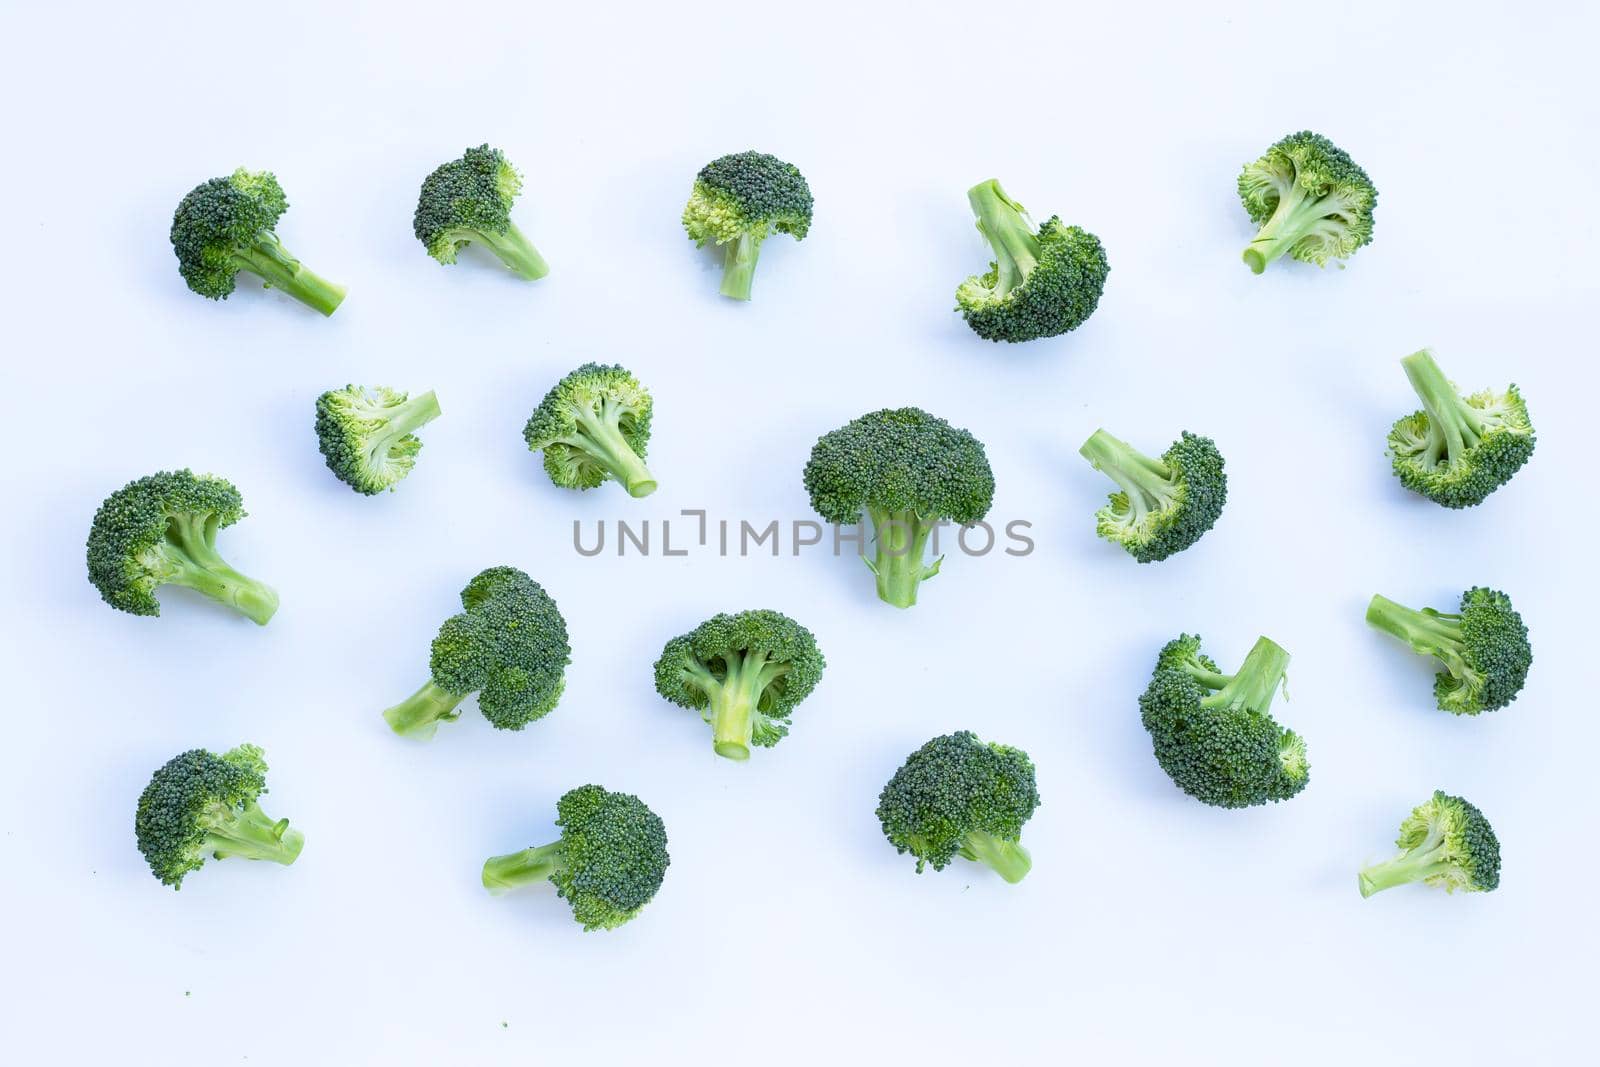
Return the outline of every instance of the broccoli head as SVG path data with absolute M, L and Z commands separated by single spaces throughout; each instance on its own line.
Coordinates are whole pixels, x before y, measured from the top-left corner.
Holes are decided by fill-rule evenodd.
M 828 522 L 842 525 L 860 522 L 865 511 L 875 530 L 875 559 L 866 563 L 875 575 L 880 599 L 905 609 L 915 604 L 920 583 L 939 573 L 942 556 L 929 565 L 924 562 L 926 542 L 939 525 L 950 522 L 962 525 L 976 524 L 988 513 L 996 486 L 983 444 L 970 433 L 915 407 L 873 411 L 819 438 L 804 469 L 804 482 L 814 509 Z
M 1394 472 L 1404 486 L 1446 507 L 1458 509 L 1478 505 L 1507 481 L 1528 461 L 1535 447 L 1535 435 L 1523 398 L 1514 383 L 1503 394 L 1488 390 L 1462 397 L 1426 349 L 1401 360 L 1407 375 L 1425 408 L 1396 421 L 1388 435 L 1388 448 Z
M 108 496 L 94 516 L 87 544 L 88 577 L 108 605 L 136 615 L 158 616 L 161 609 L 153 590 L 165 584 L 185 586 L 231 607 L 264 626 L 279 607 L 274 589 L 231 568 L 215 549 L 216 532 L 245 516 L 239 491 L 227 480 L 212 475 L 198 476 L 186 469 L 154 474 L 135 480 Z
M 412 432 L 441 414 L 435 394 L 431 390 L 411 400 L 406 393 L 384 387 L 371 389 L 350 385 L 323 393 L 317 400 L 315 426 L 320 449 L 332 473 L 361 494 L 374 495 L 391 489 L 410 472 L 423 445 Z
M 682 707 L 698 710 L 713 729 L 713 747 L 717 754 L 737 761 L 749 758 L 751 744 L 770 748 L 788 734 L 792 710 L 810 694 L 822 675 L 826 663 L 811 632 L 787 616 L 769 609 L 715 615 L 688 633 L 669 639 L 655 666 L 656 689 L 664 698 Z
M 413 231 L 432 257 L 444 265 L 455 264 L 459 250 L 476 241 L 487 248 L 510 270 L 529 281 L 547 276 L 549 268 L 536 248 L 513 223 L 509 214 L 522 186 L 521 176 L 498 149 L 484 145 L 467 149 L 461 158 L 439 166 L 424 180 L 414 216 Z
M 1358 884 L 1363 898 L 1400 885 L 1419 882 L 1451 892 L 1488 892 L 1498 888 L 1501 860 L 1497 834 L 1478 808 L 1465 799 L 1436 790 L 1429 799 L 1419 806 L 1402 822 L 1396 844 L 1402 852 L 1391 860 L 1360 870 Z
M 1259 232 L 1243 252 L 1243 259 L 1253 272 L 1260 275 L 1268 264 L 1286 253 L 1294 259 L 1323 266 L 1330 260 L 1344 260 L 1371 241 L 1377 190 L 1368 176 L 1346 153 L 1320 134 L 1304 131 L 1285 136 L 1260 158 L 1244 167 L 1237 182 L 1240 199 Z
M 1215 662 L 1201 653 L 1201 637 L 1184 634 L 1161 650 L 1151 682 L 1140 699 L 1141 721 L 1151 737 L 1157 762 L 1181 790 L 1206 804 L 1226 808 L 1239 808 L 1290 799 L 1307 785 L 1309 767 L 1304 739 L 1277 724 L 1268 712 L 1283 681 L 1290 654 L 1269 639 L 1260 637 L 1235 675 L 1220 674 Z
M 616 479 L 635 499 L 650 495 L 658 486 L 644 462 L 650 435 L 652 399 L 647 389 L 627 370 L 618 365 L 587 363 L 566 375 L 547 394 L 525 425 L 524 436 L 530 451 L 543 451 L 545 468 L 554 485 L 581 490 L 598 487 L 608 479 Z
M 548 879 L 571 907 L 574 919 L 587 931 L 616 928 L 633 919 L 658 891 L 670 862 L 664 822 L 635 795 L 613 792 L 592 783 L 567 792 L 557 803 L 559 841 L 486 860 L 481 874 L 484 887 L 496 893 Z
M 243 269 L 260 277 L 269 288 L 274 287 L 325 315 L 331 315 L 345 297 L 346 289 L 315 274 L 286 250 L 273 231 L 289 204 L 273 173 L 251 172 L 239 167 L 230 177 L 210 179 L 191 190 L 181 201 L 174 215 L 170 236 L 183 278 L 191 290 L 210 299 L 223 300 L 236 289 L 236 273 Z
M 1020 842 L 1021 830 L 1040 803 L 1032 761 L 1022 749 L 982 741 L 969 730 L 933 738 L 909 756 L 881 791 L 877 813 L 886 837 L 899 853 L 912 853 L 920 874 L 927 865 L 941 871 L 957 856 L 987 865 L 1011 883 L 1021 882 L 1031 868 L 1031 858 Z
M 762 243 L 774 232 L 787 234 L 799 241 L 805 239 L 812 219 L 813 201 L 810 188 L 798 168 L 771 155 L 750 151 L 718 157 L 699 171 L 681 221 L 698 248 L 710 242 L 726 248 L 721 293 L 729 298 L 750 300 L 753 277 Z
M 1095 468 L 1109 475 L 1121 491 L 1110 494 L 1109 503 L 1096 512 L 1096 531 L 1100 537 L 1119 545 L 1141 563 L 1163 560 L 1195 543 L 1215 524 L 1227 499 L 1227 484 L 1223 458 L 1211 439 L 1186 432 L 1156 461 L 1102 430 L 1096 430 L 1079 451 Z
M 292 864 L 303 848 L 303 834 L 289 828 L 288 819 L 273 820 L 257 806 L 258 797 L 267 791 L 265 781 L 266 766 L 261 748 L 246 743 L 219 756 L 199 748 L 184 752 L 157 769 L 137 802 L 135 828 L 137 843 L 155 878 L 178 889 L 187 873 L 201 868 L 207 856 L 218 859 L 233 857 Z
M 464 611 L 445 620 L 431 646 L 431 679 L 405 701 L 383 713 L 395 733 L 422 739 L 433 736 L 439 722 L 459 719 L 458 705 L 471 693 L 478 692 L 480 712 L 497 729 L 520 730 L 552 711 L 562 695 L 570 652 L 566 623 L 554 600 L 529 575 L 506 565 L 481 571 L 460 594 Z
M 1505 592 L 1475 586 L 1462 593 L 1458 614 L 1444 614 L 1432 608 L 1412 609 L 1379 595 L 1372 598 L 1365 616 L 1370 625 L 1406 642 L 1416 653 L 1435 657 L 1447 668 L 1436 675 L 1434 692 L 1438 709 L 1460 715 L 1472 715 L 1503 708 L 1516 698 L 1527 678 L 1533 657 L 1526 627 Z
M 1037 228 L 1022 205 L 1007 196 L 997 181 L 989 180 L 974 187 L 967 193 L 980 231 L 991 245 L 995 257 L 987 273 L 967 278 L 957 289 L 957 308 L 975 333 L 990 341 L 1022 342 L 1066 333 L 1080 326 L 1096 310 L 1110 266 L 1098 237 L 1076 226 L 1066 226 L 1054 215 Z

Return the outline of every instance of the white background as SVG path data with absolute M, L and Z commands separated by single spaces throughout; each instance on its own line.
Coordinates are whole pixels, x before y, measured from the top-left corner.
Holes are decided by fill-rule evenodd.
M 7 724 L 0 765 L 5 1058 L 15 1063 L 146 1063 L 781 1062 L 911 1055 L 922 1061 L 1192 1063 L 1560 1061 L 1592 1008 L 1593 894 L 1593 475 L 1596 21 L 1570 5 L 1236 5 L 1231 12 L 1014 2 L 1003 5 L 527 5 L 429 7 L 6 5 L 5 330 Z M 1027 559 L 953 557 L 909 614 L 882 605 L 851 558 L 579 558 L 572 520 L 811 517 L 799 474 L 813 439 L 866 410 L 922 405 L 985 440 L 999 482 L 992 519 L 1032 521 L 1039 550 Z M 1312 784 L 1292 803 L 1244 811 L 1209 810 L 1179 794 L 1153 762 L 1135 708 L 1156 648 L 1186 628 L 1230 666 L 1265 632 L 1295 653 L 1282 719 L 1309 738 Z M 426 678 L 428 643 L 470 575 L 499 562 L 526 568 L 560 600 L 576 647 L 565 701 L 524 734 L 495 732 L 474 712 L 424 745 L 392 737 L 378 714 Z M 281 590 L 282 610 L 265 630 L 171 588 L 158 621 L 111 612 L 84 579 L 81 545 L 97 503 L 128 478 L 184 464 L 234 479 L 251 515 L 220 538 L 227 558 Z M 920 876 L 883 841 L 873 811 L 881 783 L 929 735 L 964 727 L 1028 749 L 1045 801 L 1024 834 L 1036 867 L 1016 888 L 971 865 Z M 739 766 L 713 757 L 707 727 L 654 694 L 650 667 L 664 640 L 718 610 L 757 606 L 788 611 L 817 633 L 831 665 L 785 742 Z M 988 258 L 962 194 L 992 175 L 1040 217 L 1056 212 L 1102 236 L 1113 268 L 1099 313 L 1071 336 L 1012 348 L 978 341 L 951 310 L 954 287 Z M 658 898 L 626 929 L 585 935 L 550 890 L 492 899 L 477 884 L 483 857 L 552 838 L 555 798 L 587 780 L 639 793 L 667 820 L 673 864 Z M 267 807 L 307 833 L 298 865 L 212 864 L 174 893 L 152 880 L 132 842 L 133 803 L 152 769 L 181 749 L 261 743 L 272 766 Z M 1469 388 L 1521 384 L 1541 435 L 1530 466 L 1479 510 L 1451 513 L 1401 491 L 1381 454 L 1388 423 L 1416 406 L 1396 359 L 1425 344 Z M 1374 242 L 1340 271 L 1279 262 L 1256 278 L 1238 260 L 1251 229 L 1233 191 L 1239 165 L 1302 126 L 1349 148 L 1381 187 Z M 216 304 L 184 289 L 167 242 L 172 206 L 194 183 L 240 164 L 275 170 L 290 196 L 283 241 L 351 295 L 330 321 L 250 284 Z M 1143 568 L 1093 536 L 1091 514 L 1110 486 L 1075 450 L 1098 425 L 1156 452 L 1185 427 L 1213 435 L 1227 456 L 1232 496 L 1217 529 L 1180 558 Z M 654 497 L 557 491 L 522 444 L 521 424 L 555 378 L 588 358 L 625 361 L 655 392 Z M 1532 629 L 1537 664 L 1514 707 L 1474 721 L 1432 710 L 1430 665 L 1362 624 L 1371 592 L 1443 607 L 1474 582 L 1510 590 Z M 768 243 L 748 306 L 718 298 L 718 259 L 685 241 L 677 217 L 699 165 L 753 146 L 798 163 L 817 197 L 812 236 Z M 525 285 L 477 253 L 448 270 L 430 261 L 409 232 L 416 188 L 431 167 L 487 139 L 527 173 L 516 216 L 553 265 L 548 280 Z M 359 498 L 325 471 L 310 428 L 314 396 L 349 381 L 437 390 L 443 407 L 412 477 L 383 498 Z M 1362 901 L 1354 871 L 1387 853 L 1399 819 L 1437 786 L 1474 798 L 1504 842 L 1503 888 L 1474 897 L 1410 888 Z

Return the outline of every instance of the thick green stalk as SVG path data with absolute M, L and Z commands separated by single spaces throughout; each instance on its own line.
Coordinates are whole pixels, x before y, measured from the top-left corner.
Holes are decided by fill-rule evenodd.
M 1098 430 L 1080 447 L 1080 455 L 1113 480 L 1128 500 L 1133 522 L 1138 524 L 1150 513 L 1170 504 L 1174 488 L 1171 471 L 1161 462 L 1145 455 L 1125 442 L 1102 430 Z
M 1377 594 L 1370 601 L 1365 620 L 1372 626 L 1405 642 L 1416 651 L 1423 654 L 1437 654 L 1442 651 L 1456 651 L 1461 643 L 1459 617 L 1443 615 L 1432 609 L 1413 609 Z
M 1040 248 L 1036 231 L 1023 206 L 1008 197 L 997 180 L 988 180 L 973 187 L 968 192 L 969 202 L 977 218 L 977 226 L 989 242 L 994 252 L 997 271 L 996 295 L 1004 296 L 1022 283 L 1038 263 Z
M 1266 637 L 1260 637 L 1239 669 L 1221 689 L 1201 700 L 1202 708 L 1239 708 L 1266 715 L 1283 682 L 1290 656 L 1287 651 Z
M 270 587 L 233 569 L 213 547 L 218 518 L 208 515 L 173 515 L 169 520 L 166 540 L 159 550 L 166 565 L 165 582 L 192 589 L 237 610 L 259 625 L 266 625 L 279 606 L 278 594 Z
M 641 498 L 649 495 L 656 490 L 658 483 L 639 456 L 635 453 L 620 430 L 619 421 L 623 412 L 608 401 L 598 416 L 581 412 L 576 419 L 577 433 L 566 442 L 590 454 L 625 487 L 632 497 Z
M 1298 183 L 1291 181 L 1281 193 L 1274 213 L 1261 228 L 1242 254 L 1243 260 L 1255 274 L 1261 274 L 1267 265 L 1284 254 L 1306 235 L 1326 215 L 1326 197 L 1310 198 Z
M 303 849 L 304 838 L 300 831 L 289 829 L 289 819 L 272 820 L 252 801 L 240 810 L 218 808 L 206 820 L 206 837 L 202 849 L 218 858 L 236 857 L 254 860 L 265 860 L 287 865 L 292 864 Z
M 331 316 L 345 297 L 347 289 L 312 272 L 286 250 L 273 233 L 260 234 L 254 244 L 235 253 L 242 268 L 259 276 L 269 286 L 280 290 L 326 316 Z
M 1362 898 L 1369 897 L 1378 892 L 1401 885 L 1422 881 L 1436 875 L 1448 873 L 1452 864 L 1438 860 L 1438 848 L 1434 847 L 1421 847 L 1398 856 L 1391 860 L 1365 868 L 1359 872 L 1358 882 Z
M 1468 448 L 1477 444 L 1486 429 L 1483 420 L 1462 398 L 1428 351 L 1424 349 L 1401 359 L 1406 374 L 1427 412 L 1429 423 L 1429 459 L 1436 463 L 1455 463 Z
M 528 280 L 537 280 L 549 274 L 548 265 L 531 241 L 512 223 L 508 222 L 506 232 L 501 234 L 485 231 L 473 231 L 476 237 L 483 243 L 513 272 Z
M 441 688 L 430 679 L 411 696 L 399 704 L 384 711 L 383 716 L 396 734 L 422 740 L 432 738 L 440 721 L 453 721 L 459 717 L 458 707 L 467 694 L 453 694 Z
M 726 676 L 720 681 L 699 681 L 709 697 L 708 718 L 712 725 L 714 749 L 718 755 L 735 760 L 748 760 L 755 722 L 762 694 L 771 683 L 788 669 L 787 665 L 769 663 L 764 653 L 752 651 L 730 657 L 726 664 Z
M 885 602 L 900 608 L 908 608 L 916 604 L 920 583 L 936 575 L 942 563 L 942 557 L 931 565 L 924 564 L 926 544 L 937 524 L 924 522 L 914 512 L 896 512 L 868 509 L 875 531 L 875 558 L 867 564 L 876 577 L 878 596 Z
M 428 391 L 392 408 L 374 407 L 371 414 L 385 420 L 383 428 L 371 436 L 368 451 L 368 465 L 375 469 L 379 468 L 387 461 L 389 451 L 395 443 L 440 415 L 441 410 L 434 392 Z
M 746 301 L 750 299 L 753 280 L 762 240 L 747 233 L 741 233 L 739 237 L 727 243 L 720 293 L 726 297 Z
M 983 831 L 971 831 L 963 837 L 960 854 L 966 858 L 985 864 L 994 870 L 1009 883 L 1016 884 L 1028 874 L 1031 868 L 1031 855 L 1017 842 L 1004 840 Z
M 493 857 L 485 861 L 482 871 L 482 884 L 488 890 L 497 893 L 546 880 L 562 867 L 565 858 L 562 841 L 542 846 L 528 848 L 514 853 Z

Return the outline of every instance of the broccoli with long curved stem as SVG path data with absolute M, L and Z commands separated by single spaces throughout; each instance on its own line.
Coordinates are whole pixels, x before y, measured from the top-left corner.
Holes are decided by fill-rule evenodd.
M 385 387 L 371 389 L 350 385 L 342 389 L 329 390 L 317 398 L 315 426 L 319 447 L 331 472 L 357 492 L 371 496 L 391 489 L 411 471 L 423 444 L 413 432 L 440 414 L 438 401 L 432 390 L 410 399 L 406 393 Z
M 721 294 L 737 300 L 750 300 L 754 273 L 762 244 L 773 233 L 788 234 L 798 241 L 805 239 L 812 221 L 813 199 L 807 181 L 796 166 L 768 154 L 750 151 L 722 156 L 700 169 L 682 216 L 683 226 L 699 248 L 710 242 L 726 247 Z
M 1396 421 L 1387 438 L 1394 473 L 1405 487 L 1453 510 L 1477 505 L 1510 479 L 1531 458 L 1537 440 L 1523 398 L 1514 383 L 1503 394 L 1490 390 L 1462 396 L 1440 368 L 1426 348 L 1401 360 L 1410 381 L 1425 407 Z
M 1516 698 L 1525 683 L 1533 659 L 1527 628 L 1504 592 L 1475 586 L 1462 593 L 1458 614 L 1445 614 L 1431 608 L 1412 609 L 1380 595 L 1374 595 L 1365 614 L 1369 624 L 1407 643 L 1416 653 L 1436 657 L 1446 668 L 1436 675 L 1434 691 L 1438 709 L 1460 715 L 1473 715 L 1506 707 Z
M 1361 869 L 1357 880 L 1363 899 L 1397 886 L 1418 882 L 1448 891 L 1489 892 L 1499 887 L 1501 858 L 1498 836 L 1480 810 L 1465 799 L 1436 790 L 1430 798 L 1416 808 L 1403 822 L 1395 845 L 1403 851 L 1391 860 Z
M 1237 181 L 1238 193 L 1248 215 L 1261 228 L 1241 256 L 1255 274 L 1261 274 L 1269 263 L 1283 255 L 1323 267 L 1330 259 L 1343 260 L 1371 241 L 1377 190 L 1364 170 L 1344 151 L 1320 134 L 1304 131 L 1288 135 L 1268 149 L 1262 157 L 1244 167 Z
M 522 186 L 522 177 L 499 150 L 484 145 L 467 149 L 461 158 L 440 165 L 423 181 L 413 222 L 414 233 L 432 258 L 445 265 L 455 264 L 460 250 L 475 242 L 487 248 L 510 270 L 526 280 L 538 280 L 549 273 L 548 265 L 530 240 L 516 226 L 509 215 Z
M 618 481 L 636 499 L 654 493 L 658 483 L 645 464 L 654 403 L 649 392 L 629 371 L 619 365 L 587 363 L 567 374 L 547 394 L 525 424 L 524 437 L 530 451 L 543 451 L 545 470 L 555 485 L 582 490 L 598 487 L 608 480 Z
M 1101 429 L 1094 432 L 1079 451 L 1095 468 L 1109 475 L 1120 488 L 1096 514 L 1096 532 L 1100 537 L 1120 545 L 1140 563 L 1160 561 L 1191 546 L 1215 524 L 1227 499 L 1227 484 L 1223 458 L 1211 439 L 1186 432 L 1156 460 Z

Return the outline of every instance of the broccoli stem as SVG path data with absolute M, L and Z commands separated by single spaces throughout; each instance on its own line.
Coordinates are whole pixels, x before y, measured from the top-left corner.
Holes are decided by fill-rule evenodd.
M 1018 842 L 1005 840 L 983 831 L 971 831 L 963 837 L 959 854 L 968 859 L 985 864 L 994 870 L 1008 883 L 1015 884 L 1021 881 L 1031 870 L 1031 856 Z
M 968 193 L 969 202 L 977 218 L 977 226 L 991 245 L 995 256 L 997 279 L 993 292 L 1002 297 L 1021 284 L 1038 263 L 1040 248 L 1035 227 L 1021 204 L 1009 198 L 996 180 L 990 180 L 973 187 Z
M 620 421 L 626 410 L 608 398 L 598 414 L 579 410 L 575 421 L 577 433 L 565 442 L 588 453 L 620 482 L 634 498 L 642 498 L 654 492 L 658 483 L 621 432 Z
M 286 865 L 293 864 L 303 848 L 304 838 L 299 831 L 289 829 L 289 819 L 272 820 L 252 800 L 240 810 L 218 807 L 205 822 L 206 835 L 201 851 L 212 853 L 216 858 L 237 857 L 255 860 L 266 860 Z
M 1170 469 L 1164 464 L 1143 454 L 1128 444 L 1102 430 L 1097 430 L 1080 449 L 1080 453 L 1092 466 L 1108 475 L 1117 485 L 1127 500 L 1135 524 L 1142 522 L 1149 514 L 1169 506 L 1173 502 L 1174 486 Z
M 326 316 L 331 316 L 347 294 L 345 288 L 319 276 L 307 268 L 284 247 L 273 232 L 263 232 L 250 246 L 234 250 L 240 267 L 261 277 L 268 287 L 275 287 Z
M 1459 648 L 1461 641 L 1459 616 L 1444 615 L 1431 608 L 1413 609 L 1376 594 L 1370 602 L 1366 614 L 1366 619 L 1370 625 L 1403 641 L 1422 654 L 1434 654 Z
M 189 588 L 237 610 L 259 625 L 265 625 L 276 612 L 279 602 L 278 595 L 271 587 L 232 568 L 213 547 L 218 521 L 214 514 L 198 515 L 171 515 L 161 553 L 166 563 L 164 581 Z
M 395 407 L 376 409 L 374 413 L 385 420 L 384 428 L 372 435 L 368 458 L 374 463 L 381 462 L 395 442 L 439 416 L 441 412 L 435 393 L 430 390 Z
M 926 523 L 912 511 L 899 512 L 870 507 L 869 514 L 874 526 L 876 547 L 875 559 L 866 563 L 876 577 L 878 596 L 885 602 L 900 608 L 908 608 L 916 604 L 920 583 L 938 574 L 942 563 L 942 556 L 931 565 L 924 565 L 926 543 L 938 523 Z
M 1260 637 L 1239 669 L 1219 690 L 1201 699 L 1201 707 L 1219 709 L 1242 709 L 1260 714 L 1266 714 L 1283 682 L 1290 656 L 1287 651 L 1266 637 Z
M 475 230 L 475 234 L 510 270 L 528 280 L 537 280 L 549 274 L 548 265 L 531 241 L 512 223 L 508 222 L 505 233 L 501 234 L 487 231 Z
M 498 893 L 548 879 L 565 865 L 564 843 L 558 841 L 544 846 L 532 847 L 514 853 L 492 857 L 485 861 L 482 871 L 482 884 L 488 890 Z
M 706 691 L 709 701 L 707 714 L 712 725 L 714 749 L 718 755 L 735 760 L 749 759 L 751 741 L 762 695 L 770 685 L 789 670 L 789 664 L 769 662 L 765 653 L 753 650 L 725 657 L 725 676 L 719 681 L 707 670 L 691 674 L 690 681 Z
M 1441 840 L 1433 840 L 1430 834 L 1430 841 L 1391 860 L 1362 869 L 1357 877 L 1362 898 L 1393 887 L 1425 880 L 1431 877 L 1449 872 L 1452 865 L 1448 860 L 1442 860 L 1439 855 Z
M 762 242 L 760 238 L 748 233 L 741 233 L 737 238 L 727 243 L 720 293 L 728 298 L 750 301 L 753 278 Z
M 1261 227 L 1242 255 L 1243 260 L 1255 274 L 1261 274 L 1267 265 L 1281 256 L 1308 233 L 1325 214 L 1323 197 L 1311 198 L 1296 181 L 1290 181 L 1286 188 L 1281 189 L 1277 205 L 1271 217 Z
M 1435 465 L 1456 462 L 1468 448 L 1476 445 L 1486 430 L 1485 422 L 1462 398 L 1428 351 L 1424 349 L 1401 359 L 1406 374 L 1423 404 L 1429 420 L 1428 460 Z
M 467 694 L 453 694 L 441 688 L 430 679 L 409 698 L 383 712 L 383 716 L 396 734 L 420 739 L 432 738 L 440 721 L 453 721 L 459 717 L 458 707 Z

